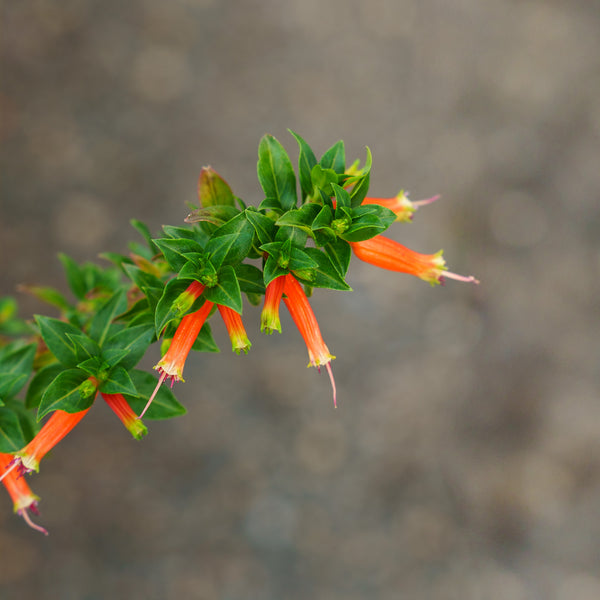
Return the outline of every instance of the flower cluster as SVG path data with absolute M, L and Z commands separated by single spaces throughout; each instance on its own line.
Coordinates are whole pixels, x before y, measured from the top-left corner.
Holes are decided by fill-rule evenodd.
M 31 492 L 23 475 L 39 469 L 41 459 L 82 420 L 99 397 L 107 403 L 135 439 L 141 439 L 148 431 L 141 419 L 166 419 L 186 412 L 171 393 L 174 382 L 182 381 L 185 363 L 190 351 L 217 352 L 209 322 L 217 311 L 229 335 L 234 353 L 249 352 L 251 344 L 242 321 L 244 295 L 250 305 L 261 305 L 261 332 L 281 332 L 280 306 L 283 302 L 307 347 L 310 366 L 327 369 L 333 392 L 333 404 L 337 406 L 336 388 L 331 363 L 333 359 L 308 299 L 313 289 L 351 290 L 345 279 L 352 256 L 384 269 L 412 274 L 434 285 L 448 278 L 477 283 L 477 279 L 448 272 L 440 252 L 422 255 L 381 234 L 393 223 L 410 221 L 416 209 L 438 198 L 411 202 L 403 192 L 390 199 L 368 197 L 371 165 L 370 151 L 363 167 L 357 162 L 346 168 L 344 144 L 338 141 L 318 159 L 300 135 L 292 133 L 299 145 L 298 178 L 283 146 L 273 136 L 265 135 L 259 144 L 258 177 L 265 196 L 257 207 L 248 206 L 210 166 L 201 170 L 198 188 L 199 206 L 194 206 L 184 226 L 163 226 L 163 234 L 155 239 L 143 222 L 131 221 L 145 242 L 131 244 L 129 255 L 110 253 L 101 255 L 113 264 L 105 268 L 92 264 L 78 265 L 65 255 L 60 255 L 75 301 L 70 301 L 55 289 L 30 286 L 22 289 L 51 304 L 59 313 L 58 317 L 36 315 L 33 323 L 17 319 L 14 299 L 0 299 L 0 477 L 13 501 L 14 509 L 32 528 L 47 532 L 32 522 L 28 511 L 37 514 L 38 497 Z M 159 377 L 135 367 L 150 345 L 159 342 L 163 355 L 155 367 Z

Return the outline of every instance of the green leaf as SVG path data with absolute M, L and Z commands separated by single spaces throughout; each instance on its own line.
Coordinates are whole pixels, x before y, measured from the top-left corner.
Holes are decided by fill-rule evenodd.
M 265 290 L 262 271 L 253 265 L 245 264 L 243 263 L 235 266 L 234 268 L 241 292 L 248 294 L 257 294 L 261 295 L 265 293 Z
M 350 242 L 355 242 L 367 240 L 385 231 L 396 219 L 394 212 L 384 207 L 376 205 L 357 206 L 353 211 L 353 218 L 351 226 L 338 237 Z
M 117 366 L 112 369 L 107 379 L 102 382 L 99 388 L 99 392 L 107 394 L 125 394 L 133 396 L 137 396 L 138 392 L 132 380 L 129 375 L 127 370 L 120 366 Z
M 168 282 L 160 299 L 156 307 L 155 316 L 155 326 L 156 336 L 159 337 L 167 324 L 171 321 L 179 318 L 184 315 L 172 309 L 173 304 L 184 290 L 185 291 L 190 284 L 190 280 L 174 279 Z
M 253 225 L 246 219 L 246 213 L 242 212 L 215 231 L 206 246 L 206 253 L 210 255 L 210 259 L 212 263 L 217 269 L 222 265 L 234 264 L 242 261 L 247 255 L 251 248 L 255 232 Z
M 266 287 L 272 280 L 282 275 L 286 275 L 289 271 L 288 269 L 284 269 L 281 267 L 279 265 L 276 258 L 269 256 L 265 262 L 263 273 L 264 283 Z
M 198 185 L 198 195 L 201 207 L 208 207 L 218 205 L 222 205 L 235 206 L 235 198 L 230 187 L 227 183 L 212 167 L 208 166 L 201 169 Z
M 26 344 L 20 341 L 16 341 L 6 345 L 0 349 L 0 371 L 16 374 L 24 374 L 28 376 L 31 372 L 33 367 L 33 363 L 37 347 L 36 343 Z
M 332 182 L 331 186 L 333 190 L 336 200 L 336 208 L 349 207 L 351 206 L 350 195 L 347 191 L 338 185 Z
M 42 301 L 47 303 L 55 307 L 64 312 L 70 310 L 72 307 L 63 295 L 55 289 L 51 287 L 27 285 L 19 286 L 19 290 L 27 293 Z
M 17 414 L 8 408 L 0 407 L 0 452 L 9 454 L 13 454 L 23 448 L 27 443 Z
M 315 268 L 307 271 L 294 271 L 294 276 L 307 282 L 310 286 L 324 288 L 349 291 L 351 289 L 338 272 L 331 262 L 327 255 L 319 249 L 307 247 L 304 251 L 319 265 Z
M 201 253 L 205 250 L 201 244 L 194 240 L 186 238 L 179 238 L 175 239 L 167 238 L 160 238 L 154 240 L 165 258 L 169 266 L 173 271 L 178 272 L 184 266 L 188 259 L 184 255 L 188 253 Z
M 0 370 L 0 397 L 4 398 L 8 398 L 15 395 L 25 384 L 28 378 L 28 375 L 21 373 L 15 373 L 5 372 Z
M 299 134 L 296 133 L 291 130 L 288 130 L 295 138 L 299 146 L 298 170 L 303 202 L 313 191 L 313 186 L 311 176 L 311 172 L 313 168 L 317 163 L 316 158 L 312 150 Z
M 211 328 L 209 323 L 205 323 L 202 328 L 193 345 L 192 350 L 200 352 L 207 352 L 216 353 L 220 352 L 219 348 L 213 338 Z
M 313 167 L 311 174 L 311 178 L 314 188 L 318 189 L 325 195 L 329 197 L 334 193 L 330 184 L 339 182 L 339 176 L 333 169 L 325 168 L 318 164 Z
M 78 369 L 68 369 L 60 373 L 47 388 L 41 399 L 38 410 L 38 421 L 51 412 L 58 410 L 62 410 L 69 413 L 75 413 L 86 409 L 90 407 L 94 400 L 94 394 L 84 399 L 78 387 L 88 378 L 88 375 Z
M 351 177 L 346 180 L 345 184 L 355 184 L 350 194 L 351 202 L 351 206 L 355 207 L 359 206 L 367 195 L 370 183 L 370 172 L 372 164 L 372 155 L 370 150 L 367 146 L 367 157 L 365 165 L 359 174 Z
M 178 402 L 169 387 L 162 385 L 159 389 L 152 403 L 144 417 L 146 419 L 153 420 L 166 419 L 182 415 L 186 413 L 186 409 Z M 151 374 L 140 370 L 132 370 L 131 377 L 138 392 L 139 396 L 125 396 L 131 407 L 138 415 L 142 411 L 148 399 L 156 387 L 157 381 L 156 377 Z
M 339 174 L 343 174 L 345 170 L 345 151 L 344 142 L 341 140 L 336 143 L 324 153 L 319 163 L 324 169 L 331 169 Z
M 115 365 L 106 358 L 106 352 L 112 349 L 117 349 L 126 352 L 125 358 L 123 358 L 117 363 L 123 368 L 128 370 L 134 367 L 142 358 L 155 335 L 155 330 L 153 326 L 143 325 L 138 325 L 121 330 L 106 340 L 103 349 L 104 356 L 111 366 Z
M 198 243 L 203 247 L 209 238 L 208 234 L 197 227 L 180 227 L 167 225 L 163 225 L 162 229 L 169 238 L 182 238 L 192 240 Z
M 25 400 L 25 408 L 30 409 L 37 408 L 44 393 L 50 384 L 60 373 L 64 371 L 64 367 L 57 363 L 53 363 L 41 369 L 35 374 L 30 383 L 27 390 Z
M 66 335 L 72 343 L 78 360 L 80 362 L 99 355 L 100 353 L 100 349 L 96 342 L 87 336 L 82 331 L 77 334 L 73 334 L 67 333 Z
M 0 323 L 4 323 L 17 317 L 17 313 L 18 307 L 17 303 L 15 299 L 11 297 L 0 297 Z
M 121 290 L 112 295 L 100 308 L 90 323 L 89 333 L 91 338 L 95 340 L 98 345 L 102 347 L 105 340 L 109 333 L 110 326 L 119 314 L 124 312 L 127 306 L 125 291 Z
M 67 334 L 76 335 L 81 335 L 81 330 L 70 324 L 53 318 L 40 315 L 34 316 L 40 330 L 40 334 L 46 345 L 51 352 L 64 367 L 74 367 L 79 361 L 72 341 L 68 338 Z
M 227 306 L 241 314 L 243 306 L 240 287 L 233 267 L 225 264 L 219 272 L 219 279 L 217 285 L 213 287 L 205 289 L 204 294 L 205 298 L 217 304 Z
M 309 234 L 312 233 L 311 225 L 321 210 L 321 206 L 318 204 L 310 202 L 305 204 L 299 209 L 294 209 L 287 212 L 280 217 L 275 224 L 279 227 L 284 226 L 298 227 Z
M 131 219 L 130 223 L 140 234 L 145 240 L 152 254 L 158 254 L 158 249 L 152 239 L 152 236 L 149 229 L 145 223 L 136 219 Z
M 275 236 L 276 228 L 274 222 L 272 219 L 262 213 L 257 211 L 254 207 L 248 207 L 245 212 L 247 220 L 251 223 L 254 228 L 257 238 L 261 244 L 272 242 Z
M 299 248 L 295 247 L 291 247 L 290 252 L 290 257 L 288 267 L 289 270 L 299 270 L 310 269 L 318 267 L 318 263 L 317 263 L 311 258 L 309 254 Z
M 87 291 L 88 287 L 87 287 L 83 271 L 70 257 L 63 253 L 59 253 L 58 257 L 62 264 L 65 270 L 68 284 L 75 297 L 81 300 L 83 300 Z
M 275 242 L 285 242 L 289 240 L 293 246 L 303 248 L 306 246 L 307 238 L 307 233 L 298 227 L 293 227 L 283 226 L 278 228 L 278 231 L 275 237 Z
M 99 373 L 106 365 L 102 358 L 98 356 L 94 356 L 81 362 L 77 365 L 77 369 L 84 371 L 88 375 L 93 377 L 98 378 Z
M 338 273 L 342 278 L 345 278 L 350 262 L 352 253 L 350 245 L 344 240 L 337 239 L 324 245 L 323 247 L 332 264 Z
M 289 210 L 297 205 L 296 182 L 295 173 L 288 155 L 282 145 L 271 135 L 267 134 L 261 139 L 258 152 L 259 158 L 257 167 L 258 177 L 266 197 L 277 199 L 283 210 Z

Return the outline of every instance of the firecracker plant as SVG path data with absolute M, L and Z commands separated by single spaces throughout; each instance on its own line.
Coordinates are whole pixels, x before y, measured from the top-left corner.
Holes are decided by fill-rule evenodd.
M 155 238 L 141 221 L 131 221 L 145 242 L 129 244 L 130 254 L 104 253 L 108 267 L 91 264 L 78 265 L 65 254 L 60 256 L 74 300 L 49 287 L 22 286 L 23 290 L 54 306 L 58 317 L 36 315 L 31 322 L 19 319 L 14 298 L 0 299 L 0 477 L 13 502 L 14 509 L 32 528 L 48 533 L 32 521 L 29 512 L 36 514 L 39 499 L 30 489 L 24 474 L 38 470 L 43 457 L 86 416 L 96 402 L 106 402 L 136 440 L 147 434 L 144 419 L 165 419 L 186 413 L 171 391 L 174 382 L 182 381 L 185 362 L 190 351 L 218 352 L 208 322 L 218 313 L 228 331 L 234 352 L 248 352 L 251 346 L 242 321 L 244 295 L 251 306 L 261 305 L 261 330 L 266 333 L 281 332 L 279 309 L 284 303 L 307 346 L 310 366 L 327 369 L 333 391 L 333 405 L 338 405 L 331 362 L 334 358 L 326 344 L 308 299 L 313 289 L 351 290 L 345 279 L 352 255 L 381 268 L 414 275 L 434 285 L 448 278 L 477 283 L 476 279 L 447 272 L 441 253 L 419 254 L 381 234 L 395 221 L 410 222 L 416 209 L 438 198 L 412 202 L 404 192 L 387 199 L 367 197 L 372 159 L 369 149 L 363 166 L 357 161 L 347 168 L 343 141 L 335 143 L 319 160 L 301 136 L 291 132 L 299 145 L 298 178 L 283 146 L 273 136 L 265 135 L 259 144 L 258 178 L 265 196 L 257 207 L 246 205 L 211 167 L 201 169 L 198 186 L 199 207 L 194 205 L 183 226 L 164 226 L 161 236 Z M 157 374 L 135 368 L 150 345 L 159 341 L 162 357 L 155 367 Z

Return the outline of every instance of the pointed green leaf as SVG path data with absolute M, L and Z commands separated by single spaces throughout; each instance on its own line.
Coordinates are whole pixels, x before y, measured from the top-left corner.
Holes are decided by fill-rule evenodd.
M 351 226 L 338 237 L 350 242 L 357 242 L 369 239 L 385 231 L 396 219 L 396 215 L 390 210 L 384 207 L 376 205 L 365 205 L 353 209 L 353 218 Z
M 319 163 L 324 169 L 331 169 L 339 174 L 343 174 L 345 170 L 345 151 L 344 142 L 341 140 L 336 143 L 324 153 Z
M 208 166 L 201 169 L 198 185 L 198 196 L 201 207 L 208 207 L 218 205 L 224 205 L 235 206 L 235 199 L 231 189 L 227 182 L 211 167 Z
M 303 200 L 312 194 L 313 188 L 311 176 L 311 169 L 318 163 L 312 150 L 299 134 L 289 130 L 296 140 L 299 146 L 298 171 Z
M 19 287 L 19 290 L 27 293 L 42 301 L 47 303 L 55 307 L 64 312 L 70 310 L 71 306 L 64 296 L 54 288 L 45 286 L 24 285 Z
M 102 382 L 99 388 L 99 392 L 107 394 L 126 394 L 132 396 L 137 396 L 138 392 L 132 380 L 129 375 L 127 370 L 120 366 L 117 366 L 112 369 L 107 379 Z
M 332 264 L 338 273 L 342 278 L 345 278 L 350 262 L 352 253 L 350 245 L 344 240 L 337 239 L 324 245 L 323 247 Z
M 110 326 L 117 316 L 124 312 L 127 306 L 125 291 L 121 290 L 111 296 L 100 308 L 91 321 L 89 333 L 90 337 L 101 347 L 109 333 Z
M 305 251 L 300 249 L 296 247 L 292 247 L 290 251 L 290 257 L 288 267 L 289 270 L 299 270 L 310 269 L 318 267 L 318 265 Z
M 351 205 L 349 193 L 344 189 L 338 185 L 334 183 L 331 184 L 336 200 L 336 208 L 349 207 Z
M 122 350 L 126 353 L 124 358 L 120 359 L 118 363 L 123 368 L 128 370 L 133 368 L 142 358 L 155 335 L 155 331 L 154 326 L 142 325 L 127 328 L 120 331 L 108 338 L 104 344 L 103 351 L 105 359 L 113 367 L 116 363 L 109 361 L 106 355 L 107 351 L 114 349 Z
M 370 183 L 370 172 L 372 164 L 372 155 L 370 150 L 367 146 L 367 157 L 365 165 L 361 171 L 360 174 L 354 177 L 350 177 L 344 184 L 355 184 L 350 194 L 351 200 L 351 206 L 355 207 L 359 206 L 367 195 Z
M 234 269 L 228 265 L 224 265 L 219 272 L 219 280 L 216 286 L 210 288 L 206 288 L 204 292 L 204 297 L 208 300 L 220 305 L 227 306 L 241 314 L 243 306 L 240 288 Z
M 146 419 L 153 420 L 166 419 L 185 414 L 186 410 L 176 399 L 174 395 L 168 386 L 162 385 L 159 389 L 152 403 L 144 417 Z M 148 399 L 156 387 L 157 379 L 153 374 L 138 370 L 132 370 L 131 377 L 139 395 L 140 396 L 125 396 L 131 407 L 138 414 L 142 411 Z
M 21 373 L 15 373 L 5 372 L 0 370 L 0 397 L 7 398 L 14 396 L 25 384 L 28 378 L 28 375 Z
M 205 250 L 201 244 L 194 240 L 185 238 L 178 238 L 174 239 L 168 238 L 160 238 L 154 240 L 165 258 L 169 266 L 173 271 L 178 272 L 184 266 L 187 261 L 185 254 L 194 252 L 201 253 Z
M 331 185 L 333 183 L 338 183 L 340 179 L 338 175 L 333 169 L 325 168 L 318 164 L 313 167 L 311 174 L 312 185 L 328 197 L 334 194 Z
M 316 268 L 305 271 L 294 271 L 294 275 L 301 279 L 313 287 L 325 288 L 339 290 L 352 290 L 337 271 L 326 254 L 317 248 L 306 247 L 305 251 L 318 265 Z
M 30 383 L 27 390 L 25 400 L 25 407 L 28 409 L 37 408 L 44 393 L 50 384 L 60 373 L 64 371 L 64 367 L 56 362 L 41 369 L 35 374 Z
M 82 332 L 77 333 L 79 334 L 66 333 L 66 335 L 73 345 L 78 361 L 80 362 L 100 354 L 100 348 L 94 341 Z
M 217 268 L 224 264 L 234 264 L 242 261 L 247 255 L 250 250 L 254 236 L 255 230 L 253 226 L 246 217 L 246 213 L 242 212 L 215 231 L 206 246 L 206 253 L 210 255 L 212 264 Z
M 52 382 L 46 390 L 41 399 L 38 410 L 38 421 L 51 412 L 57 410 L 62 410 L 69 413 L 75 413 L 87 409 L 92 405 L 95 396 L 93 394 L 85 399 L 80 391 L 79 387 L 89 376 L 82 371 L 77 369 L 69 369 L 61 372 Z
M 248 294 L 264 294 L 265 290 L 262 271 L 253 265 L 242 263 L 234 267 L 235 272 L 242 292 Z
M 50 351 L 64 367 L 74 367 L 79 361 L 72 341 L 67 337 L 67 333 L 74 335 L 81 335 L 81 330 L 70 324 L 53 318 L 39 315 L 34 316 L 40 330 L 40 334 L 46 345 Z
M 131 219 L 130 223 L 140 234 L 145 240 L 148 245 L 148 247 L 153 254 L 158 254 L 158 249 L 152 240 L 152 236 L 148 227 L 145 223 L 136 219 Z
M 168 238 L 175 238 L 173 239 L 182 238 L 192 240 L 204 247 L 209 238 L 209 235 L 195 226 L 191 227 L 180 227 L 167 225 L 163 225 L 162 229 Z
M 289 210 L 297 205 L 296 184 L 295 174 L 290 159 L 282 145 L 272 135 L 264 135 L 259 144 L 259 159 L 257 167 L 258 177 L 266 197 L 277 199 L 283 210 Z
M 24 436 L 18 416 L 10 409 L 3 407 L 0 410 L 0 452 L 10 454 L 17 452 L 26 445 L 27 441 Z
M 184 290 L 185 291 L 190 284 L 189 280 L 173 279 L 166 285 L 160 300 L 157 305 L 155 313 L 155 326 L 156 336 L 160 337 L 165 326 L 171 321 L 179 318 L 184 315 L 173 309 L 173 304 Z
M 257 211 L 254 207 L 248 207 L 245 212 L 247 220 L 251 223 L 254 228 L 257 238 L 261 244 L 272 242 L 275 236 L 276 228 L 274 222 L 272 219 L 262 213 Z
M 293 227 L 283 226 L 278 228 L 278 231 L 275 237 L 275 242 L 285 242 L 289 240 L 294 247 L 304 248 L 307 241 L 307 232 L 297 227 Z
M 269 283 L 276 278 L 282 275 L 286 275 L 289 271 L 288 269 L 284 269 L 281 267 L 279 265 L 276 258 L 269 256 L 265 262 L 263 273 L 264 283 L 266 287 Z
M 219 348 L 213 338 L 211 328 L 209 323 L 205 323 L 202 328 L 193 345 L 192 350 L 200 352 L 205 352 L 216 353 L 220 352 Z
M 311 232 L 311 226 L 314 220 L 321 210 L 321 205 L 314 203 L 306 203 L 299 209 L 294 209 L 289 211 L 284 214 L 277 220 L 276 225 L 277 227 L 286 226 L 297 227 L 310 234 Z
M 88 289 L 84 278 L 84 274 L 82 270 L 67 254 L 59 253 L 58 257 L 62 264 L 66 274 L 68 284 L 72 292 L 76 298 L 83 300 Z

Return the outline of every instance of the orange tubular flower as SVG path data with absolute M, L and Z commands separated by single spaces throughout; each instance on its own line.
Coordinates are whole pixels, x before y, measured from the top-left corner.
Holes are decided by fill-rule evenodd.
M 437 195 L 427 199 L 416 201 L 410 201 L 404 191 L 400 191 L 397 196 L 390 198 L 379 198 L 365 197 L 362 202 L 363 205 L 376 204 L 391 209 L 396 215 L 397 221 L 408 222 L 412 221 L 413 213 L 420 207 L 432 203 L 439 199 L 441 195 Z
M 88 412 L 90 408 L 74 413 L 70 413 L 60 410 L 56 410 L 29 444 L 15 454 L 16 458 L 12 465 L 0 476 L 0 480 L 2 480 L 17 467 L 20 473 L 29 472 L 34 470 L 39 472 L 39 463 L 43 457 L 71 431 Z
M 310 362 L 308 366 L 316 366 L 319 371 L 321 365 L 325 365 L 332 383 L 334 406 L 337 406 L 335 381 L 331 369 L 331 360 L 335 358 L 329 351 L 323 339 L 315 316 L 304 291 L 302 287 L 291 273 L 285 276 L 284 293 L 284 301 L 293 319 L 307 346 Z
M 218 305 L 218 309 L 225 324 L 232 344 L 232 350 L 238 354 L 243 350 L 245 354 L 249 351 L 251 344 L 248 337 L 242 322 L 241 315 L 229 307 Z
M 165 380 L 171 379 L 171 387 L 175 381 L 184 381 L 182 374 L 186 359 L 194 343 L 213 307 L 213 302 L 207 300 L 200 309 L 183 317 L 172 340 L 168 350 L 154 368 L 159 371 L 160 375 L 157 385 L 138 419 L 141 419 L 151 404 L 160 386 Z
M 135 439 L 139 440 L 145 435 L 147 434 L 147 428 L 138 417 L 122 394 L 108 394 L 102 393 L 101 395 L 111 409 L 112 409 Z
M 269 334 L 276 330 L 281 334 L 281 327 L 279 315 L 279 309 L 285 286 L 286 276 L 282 275 L 274 279 L 267 285 L 263 309 L 261 315 L 261 331 L 265 331 Z
M 16 471 L 11 470 L 2 481 L 12 499 L 14 508 L 14 512 L 20 515 L 30 527 L 47 535 L 49 534 L 46 529 L 32 522 L 28 512 L 30 510 L 37 515 L 38 513 L 37 505 L 40 499 L 37 495 L 33 494 L 24 477 Z M 4 472 L 11 464 L 16 459 L 10 454 L 0 453 L 0 473 Z
M 415 252 L 395 241 L 378 234 L 373 238 L 359 242 L 351 242 L 350 244 L 355 255 L 361 260 L 384 269 L 411 274 L 423 279 L 433 285 L 444 282 L 445 277 L 465 282 L 480 283 L 475 277 L 459 275 L 445 270 L 445 262 L 442 256 L 442 251 L 428 255 Z

